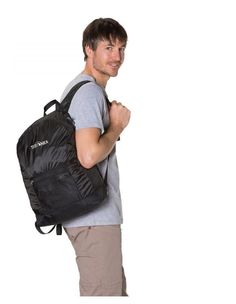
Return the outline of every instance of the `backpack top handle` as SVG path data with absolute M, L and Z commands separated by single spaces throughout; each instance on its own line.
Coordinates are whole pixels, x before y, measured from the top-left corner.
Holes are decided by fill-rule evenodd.
M 46 116 L 46 114 L 47 110 L 53 106 L 54 105 L 56 105 L 56 110 L 60 110 L 60 104 L 57 100 L 53 100 L 51 101 L 44 106 L 44 116 Z

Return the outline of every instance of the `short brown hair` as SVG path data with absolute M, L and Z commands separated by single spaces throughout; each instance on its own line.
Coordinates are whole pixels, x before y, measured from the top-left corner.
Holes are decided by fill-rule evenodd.
M 84 60 L 88 59 L 87 58 L 87 55 L 85 49 L 86 46 L 89 46 L 92 50 L 96 50 L 98 41 L 104 40 L 108 40 L 115 41 L 117 38 L 120 42 L 124 42 L 124 44 L 126 44 L 128 39 L 127 34 L 125 30 L 116 20 L 109 18 L 98 18 L 100 19 L 96 19 L 89 24 L 85 29 L 83 33 L 83 39 L 82 44 L 84 55 Z

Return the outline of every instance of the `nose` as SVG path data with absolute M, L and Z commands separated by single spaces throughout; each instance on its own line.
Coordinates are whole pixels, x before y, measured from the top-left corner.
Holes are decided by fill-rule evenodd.
M 113 52 L 113 60 L 116 61 L 122 62 L 123 61 L 123 57 L 121 52 L 120 49 L 114 49 Z

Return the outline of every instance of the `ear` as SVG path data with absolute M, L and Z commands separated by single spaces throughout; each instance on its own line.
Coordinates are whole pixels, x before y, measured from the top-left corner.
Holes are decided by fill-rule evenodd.
M 93 50 L 89 47 L 91 46 L 86 45 L 85 47 L 85 51 L 87 55 L 88 58 L 91 57 L 92 53 L 93 55 Z

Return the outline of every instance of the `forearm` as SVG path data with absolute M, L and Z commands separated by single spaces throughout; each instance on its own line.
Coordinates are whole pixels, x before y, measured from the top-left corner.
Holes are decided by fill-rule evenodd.
M 130 116 L 130 111 L 125 107 L 120 104 L 113 101 L 109 114 L 110 114 L 110 124 L 108 128 L 102 136 L 100 128 L 87 128 L 76 131 L 76 142 L 78 158 L 81 164 L 86 168 L 90 168 L 102 161 L 109 155 L 114 147 L 117 140 L 122 132 L 125 128 L 129 122 Z
M 121 132 L 121 128 L 114 128 L 110 126 L 105 133 L 101 135 L 99 129 L 83 129 L 76 132 L 76 138 L 77 152 L 78 158 L 80 162 L 84 167 L 89 169 L 98 163 L 104 160 L 110 153 L 114 147 L 117 140 Z
M 103 160 L 110 154 L 116 143 L 122 131 L 123 130 L 113 129 L 111 126 L 99 139 L 97 149 L 97 162 L 99 162 Z

